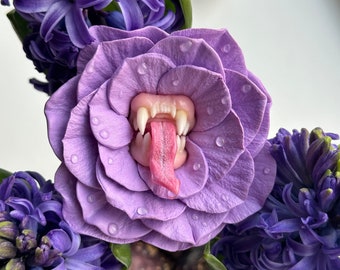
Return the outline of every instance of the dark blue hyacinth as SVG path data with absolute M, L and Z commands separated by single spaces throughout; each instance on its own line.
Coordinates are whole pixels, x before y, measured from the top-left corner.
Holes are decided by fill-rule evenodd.
M 73 232 L 69 225 L 64 221 L 61 210 L 62 206 L 61 200 L 59 194 L 55 191 L 54 186 L 50 181 L 45 181 L 39 174 L 32 172 L 17 172 L 2 181 L 0 185 L 0 269 L 32 269 L 37 270 L 41 269 L 76 270 L 82 269 L 87 270 L 121 269 L 121 265 L 114 258 L 107 243 L 88 236 L 83 236 Z
M 304 129 L 299 132 L 294 130 L 292 134 L 281 128 L 276 137 L 270 140 L 272 144 L 272 154 L 277 162 L 277 174 L 276 183 L 262 210 L 237 225 L 231 225 L 226 227 L 221 238 L 213 247 L 213 253 L 221 258 L 228 269 L 241 269 L 312 270 L 329 270 L 340 269 L 340 149 L 332 143 L 332 139 L 338 139 L 337 134 L 325 134 L 321 129 L 317 128 L 310 133 Z
M 150 25 L 158 27 L 168 32 L 174 31 L 184 27 L 185 20 L 181 4 L 179 0 L 114 0 L 76 0 L 72 1 L 66 0 L 39 0 L 35 1 L 19 0 L 14 0 L 13 3 L 18 16 L 22 16 L 26 24 L 20 24 L 19 32 L 25 28 L 25 35 L 21 37 L 26 55 L 32 61 L 39 72 L 45 73 L 47 82 L 42 82 L 35 79 L 30 80 L 34 87 L 39 90 L 51 95 L 62 85 L 68 80 L 76 75 L 75 63 L 80 49 L 89 44 L 95 39 L 89 34 L 88 27 L 95 25 L 106 25 L 111 27 L 129 30 L 137 29 Z M 2 0 L 1 5 L 9 5 L 9 0 Z M 16 16 L 15 20 L 19 20 Z

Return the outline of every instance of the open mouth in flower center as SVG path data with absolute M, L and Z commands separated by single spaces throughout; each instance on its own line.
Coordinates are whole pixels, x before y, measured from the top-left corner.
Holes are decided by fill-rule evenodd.
M 130 123 L 136 132 L 136 136 L 130 145 L 130 152 L 133 158 L 140 164 L 150 168 L 151 176 L 153 182 L 168 189 L 174 194 L 178 194 L 179 182 L 174 175 L 174 170 L 182 166 L 185 162 L 187 157 L 187 153 L 185 149 L 186 136 L 193 127 L 195 123 L 195 111 L 193 102 L 188 97 L 180 95 L 158 95 L 143 93 L 136 96 L 132 101 L 130 107 Z

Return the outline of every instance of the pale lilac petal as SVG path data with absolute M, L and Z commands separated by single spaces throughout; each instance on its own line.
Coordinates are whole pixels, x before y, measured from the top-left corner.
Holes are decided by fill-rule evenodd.
M 253 141 L 256 136 L 258 136 L 258 132 L 263 122 L 263 117 L 264 117 L 267 104 L 267 98 L 260 89 L 247 78 L 241 74 L 230 70 L 225 70 L 226 78 L 226 83 L 229 89 L 231 95 L 232 103 L 233 108 L 235 112 L 240 119 L 244 132 L 244 141 L 246 148 Z M 264 142 L 258 144 L 262 147 Z
M 243 141 L 243 131 L 239 120 L 235 114 L 231 111 L 221 124 L 209 130 L 202 132 L 191 132 L 188 137 L 196 144 L 201 147 L 205 157 L 208 160 L 209 172 L 211 178 L 217 181 L 226 175 L 226 174 L 233 166 L 244 150 Z
M 147 93 L 156 94 L 158 82 L 161 76 L 169 70 L 174 67 L 173 63 L 167 58 L 161 55 L 155 54 L 145 54 L 132 58 L 127 58 L 121 67 L 116 73 L 109 86 L 108 98 L 111 105 L 114 110 L 121 115 L 128 117 L 130 110 L 130 104 L 133 97 L 140 93 Z
M 63 140 L 64 152 L 64 161 L 67 167 L 78 180 L 91 187 L 98 187 L 95 172 L 95 165 L 98 155 L 98 149 L 96 140 L 93 137 L 89 121 L 88 103 L 91 99 L 93 95 L 89 95 L 83 99 L 78 104 L 72 111 Z
M 123 147 L 119 149 L 113 151 L 103 146 L 99 145 L 99 153 L 101 162 L 103 165 L 105 170 L 105 174 L 116 182 L 121 185 L 125 188 L 132 191 L 137 191 L 137 192 L 149 190 L 148 186 L 145 183 L 138 173 L 136 161 L 132 157 L 129 151 L 129 146 Z
M 221 60 L 224 67 L 230 69 L 234 70 L 243 74 L 247 74 L 247 70 L 245 64 L 243 54 L 239 46 L 228 32 L 227 30 L 223 29 L 218 30 L 216 29 L 197 29 L 194 28 L 190 29 L 185 29 L 180 31 L 176 31 L 171 34 L 174 36 L 186 36 L 191 38 L 204 39 L 211 47 L 215 49 L 219 56 Z
M 166 95 L 186 95 L 192 100 L 195 106 L 195 114 L 196 122 L 193 131 L 202 131 L 207 130 L 218 125 L 223 121 L 230 111 L 231 107 L 231 100 L 230 95 L 221 75 L 202 68 L 191 66 L 181 66 L 173 69 L 166 73 L 161 79 L 159 83 L 158 90 L 159 94 Z
M 78 59 L 78 72 L 84 73 L 79 82 L 78 98 L 80 99 L 87 95 L 97 88 L 112 76 L 120 65 L 123 63 L 124 59 L 142 54 L 149 50 L 152 47 L 153 43 L 148 39 L 140 37 L 137 37 L 126 40 L 118 40 L 101 43 L 96 48 L 93 44 L 80 52 Z M 94 54 L 90 54 L 92 50 Z
M 60 160 L 62 160 L 63 152 L 62 140 L 66 130 L 67 125 L 71 110 L 76 106 L 76 91 L 79 79 L 79 76 L 73 78 L 66 83 L 61 87 L 50 97 L 45 106 L 45 112 L 47 123 L 48 135 L 49 141 L 55 153 Z
M 155 44 L 155 46 L 149 51 L 151 52 L 158 53 L 166 56 L 170 58 L 177 66 L 184 65 L 191 65 L 199 67 L 203 67 L 210 70 L 220 74 L 224 77 L 224 68 L 222 64 L 221 60 L 215 50 L 214 50 L 202 39 L 192 39 L 185 37 L 177 37 L 171 36 L 164 39 Z
M 31 13 L 42 12 L 46 12 L 51 5 L 57 1 L 51 0 L 37 0 L 33 1 L 21 0 L 15 0 L 14 5 L 16 9 L 24 13 Z
M 148 219 L 164 221 L 176 218 L 182 214 L 186 208 L 186 205 L 177 200 L 170 200 L 159 198 L 150 191 L 140 192 L 134 192 L 123 188 L 102 173 L 102 168 L 97 168 L 97 177 L 106 195 L 106 200 L 113 206 L 123 211 L 132 219 Z
M 225 223 L 235 223 L 239 222 L 250 215 L 261 209 L 266 199 L 270 193 L 272 189 L 274 184 L 273 179 L 276 175 L 276 163 L 269 151 L 270 144 L 267 142 L 259 154 L 254 158 L 255 168 L 255 173 L 254 180 L 251 185 L 247 199 L 241 204 L 232 209 L 228 214 L 225 219 Z
M 209 178 L 205 188 L 200 192 L 188 198 L 182 199 L 190 208 L 209 213 L 225 213 L 229 211 L 234 207 L 244 202 L 248 195 L 249 188 L 253 180 L 254 170 L 254 164 L 251 155 L 246 151 L 240 156 L 235 165 L 224 178 L 217 180 Z
M 129 122 L 127 118 L 123 116 L 116 114 L 110 107 L 108 103 L 107 96 L 107 88 L 105 83 L 96 93 L 92 99 L 89 103 L 90 110 L 89 119 L 87 119 L 90 124 L 92 132 L 98 143 L 111 149 L 115 149 L 120 148 L 129 144 L 132 140 L 134 131 L 133 131 Z

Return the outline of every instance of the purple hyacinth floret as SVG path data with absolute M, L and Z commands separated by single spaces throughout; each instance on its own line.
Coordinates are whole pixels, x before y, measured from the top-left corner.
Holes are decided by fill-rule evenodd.
M 91 269 L 95 270 L 112 269 L 120 269 L 120 265 L 114 258 L 110 251 L 108 244 L 91 237 L 80 235 L 74 232 L 70 226 L 64 221 L 62 214 L 62 205 L 60 196 L 55 190 L 52 181 L 45 181 L 45 179 L 35 172 L 17 172 L 2 181 L 0 185 L 0 269 L 7 269 Z
M 30 1 L 22 0 L 14 0 L 13 4 L 17 13 L 27 22 L 28 34 L 22 37 L 24 49 L 28 59 L 32 60 L 37 70 L 41 72 L 45 73 L 47 82 L 42 82 L 35 79 L 30 80 L 36 89 L 51 95 L 62 85 L 68 80 L 76 75 L 76 62 L 78 55 L 80 49 L 94 41 L 94 39 L 89 32 L 89 27 L 95 25 L 105 25 L 116 28 L 131 30 L 142 28 L 150 25 L 155 26 L 169 32 L 177 30 L 183 27 L 184 23 L 184 18 L 182 9 L 179 0 L 173 0 L 169 1 L 171 8 L 165 5 L 165 0 L 122 0 L 118 1 L 106 0 L 77 0 L 73 1 L 65 0 Z M 1 5 L 9 5 L 9 1 L 2 0 Z
M 318 127 L 310 133 L 304 128 L 299 132 L 294 130 L 292 134 L 281 128 L 276 137 L 270 140 L 272 147 L 272 154 L 277 162 L 277 176 L 275 185 L 262 210 L 234 226 L 227 226 L 222 237 L 213 248 L 214 255 L 222 256 L 229 269 L 320 269 L 327 270 L 340 269 L 340 148 L 332 143 L 332 139 L 338 139 L 337 135 L 330 133 L 326 134 Z

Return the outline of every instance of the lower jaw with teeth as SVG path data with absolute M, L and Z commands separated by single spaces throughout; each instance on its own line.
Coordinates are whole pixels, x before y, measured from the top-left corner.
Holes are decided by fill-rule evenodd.
M 184 96 L 167 96 L 147 94 L 143 93 L 135 97 L 131 102 L 130 121 L 136 132 L 135 138 L 130 145 L 130 152 L 133 158 L 140 164 L 150 168 L 151 178 L 152 184 L 166 189 L 175 197 L 178 195 L 180 187 L 180 180 L 175 177 L 175 170 L 183 165 L 187 158 L 187 152 L 185 148 L 186 139 L 185 135 L 191 130 L 195 123 L 194 112 L 194 106 L 191 100 Z

